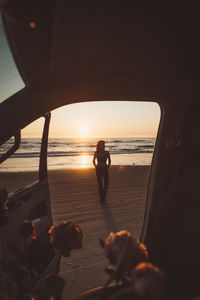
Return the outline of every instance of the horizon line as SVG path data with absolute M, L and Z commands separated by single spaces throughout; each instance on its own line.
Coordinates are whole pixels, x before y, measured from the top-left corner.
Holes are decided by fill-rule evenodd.
M 139 136 L 122 136 L 124 137 L 116 136 L 103 136 L 105 137 L 101 136 L 93 137 L 94 136 L 90 137 L 78 137 L 62 136 L 50 136 L 47 138 L 61 138 L 78 139 L 104 139 L 102 138 L 106 139 L 110 138 L 114 139 L 115 138 L 119 139 L 136 138 L 156 138 L 156 136 L 141 136 L 137 135 Z M 24 136 L 21 138 L 41 138 L 41 136 Z

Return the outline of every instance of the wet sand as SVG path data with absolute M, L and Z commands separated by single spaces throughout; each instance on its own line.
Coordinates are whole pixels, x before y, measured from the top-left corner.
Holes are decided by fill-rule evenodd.
M 110 184 L 105 204 L 101 204 L 98 197 L 95 169 L 73 169 L 49 170 L 49 177 L 52 211 L 54 223 L 58 223 L 63 220 L 69 220 L 80 225 L 84 233 L 83 249 L 73 251 L 71 256 L 67 258 L 62 258 L 61 270 L 60 275 L 64 277 L 66 283 L 63 294 L 63 299 L 73 300 L 82 292 L 88 289 L 104 284 L 107 278 L 104 273 L 104 269 L 107 264 L 107 260 L 104 255 L 103 250 L 100 248 L 98 240 L 100 238 L 105 239 L 112 230 L 114 232 L 125 229 L 133 233 L 139 238 L 142 226 L 148 179 L 150 167 L 146 166 L 114 166 L 110 168 Z M 8 191 L 13 191 L 38 178 L 36 172 L 26 172 L 26 174 L 20 172 L 18 175 L 10 173 L 0 174 L 1 187 L 6 187 Z

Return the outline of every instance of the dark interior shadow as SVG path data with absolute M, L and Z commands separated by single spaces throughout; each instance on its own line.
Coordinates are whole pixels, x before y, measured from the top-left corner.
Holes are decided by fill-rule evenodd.
M 117 232 L 118 230 L 116 223 L 111 212 L 109 207 L 106 202 L 101 202 L 101 206 L 103 211 L 103 215 L 105 220 L 108 233 L 113 232 Z

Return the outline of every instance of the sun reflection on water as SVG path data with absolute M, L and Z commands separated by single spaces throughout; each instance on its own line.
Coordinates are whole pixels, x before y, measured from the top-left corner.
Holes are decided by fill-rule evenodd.
M 81 155 L 81 168 L 87 168 L 88 167 L 90 163 L 89 156 L 87 155 Z

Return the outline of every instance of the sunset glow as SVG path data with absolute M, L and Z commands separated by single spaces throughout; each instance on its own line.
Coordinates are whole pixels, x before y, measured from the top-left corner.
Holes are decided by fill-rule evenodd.
M 86 136 L 88 133 L 88 126 L 86 125 L 81 125 L 79 128 L 80 135 L 82 136 Z
M 88 138 L 94 137 L 95 138 L 118 137 L 155 137 L 157 133 L 160 116 L 160 109 L 158 103 L 148 102 L 108 101 L 106 102 L 100 101 L 98 102 L 89 102 L 67 105 L 52 111 L 52 116 L 50 126 L 50 131 L 49 133 L 50 137 Z M 44 118 L 41 118 L 34 122 L 21 131 L 24 137 L 37 137 L 41 136 L 44 122 Z
M 81 155 L 81 161 L 79 162 L 81 162 L 80 166 L 81 168 L 85 168 L 88 167 L 89 163 L 91 162 L 91 158 L 87 155 Z

